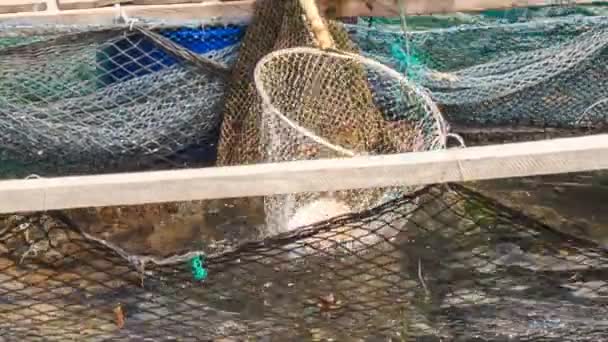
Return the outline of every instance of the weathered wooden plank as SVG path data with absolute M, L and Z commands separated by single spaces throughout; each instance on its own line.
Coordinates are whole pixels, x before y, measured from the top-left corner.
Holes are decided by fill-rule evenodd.
M 194 3 L 199 3 L 215 1 L 223 1 L 221 0 L 132 0 L 133 5 L 166 5 L 173 4 Z
M 460 12 L 472 12 L 481 11 L 489 9 L 504 9 L 520 7 L 532 7 L 557 5 L 564 2 L 554 0 L 319 0 L 321 10 L 325 12 L 328 7 L 333 7 L 336 15 L 340 17 L 361 16 L 395 17 L 400 15 L 400 4 L 403 4 L 404 13 L 410 15 L 434 14 Z M 586 5 L 584 4 L 606 4 L 608 1 L 588 0 L 576 0 L 568 2 L 571 4 Z
M 196 3 L 173 5 L 126 5 L 119 8 L 113 6 L 109 7 L 75 10 L 67 10 L 56 12 L 38 12 L 20 13 L 0 14 L 0 24 L 14 25 L 107 25 L 115 23 L 122 13 L 128 17 L 176 23 L 197 21 L 198 22 L 218 22 L 222 23 L 247 22 L 250 18 L 255 0 L 243 0 L 241 1 Z
M 255 0 L 242 0 L 221 2 L 216 1 L 167 5 L 128 5 L 122 6 L 122 11 L 130 16 L 145 19 L 163 19 L 177 22 L 203 20 L 214 18 L 221 22 L 232 22 L 236 17 L 241 21 L 249 21 Z M 75 10 L 66 10 L 53 13 L 49 12 L 3 13 L 0 9 L 0 23 L 5 24 L 39 25 L 56 24 L 74 25 L 83 24 L 95 24 L 100 25 L 114 23 L 118 12 L 114 7 L 106 7 Z M 414 15 L 463 11 L 477 11 L 489 9 L 499 9 L 517 7 L 525 7 L 546 6 L 556 4 L 556 0 L 443 0 L 439 1 L 417 0 L 406 0 L 405 14 Z M 380 0 L 374 1 L 371 8 L 367 6 L 364 0 L 343 0 L 338 15 L 346 17 L 353 16 L 384 16 L 393 17 L 399 15 L 398 0 Z M 571 4 L 608 4 L 608 1 L 588 0 L 572 0 Z M 321 4 L 320 12 L 327 11 L 327 4 Z M 118 0 L 69 0 L 73 1 L 100 1 L 120 1 Z M 23 1 L 38 1 L 43 4 L 44 0 L 9 0 L 18 2 Z M 137 1 L 157 1 L 155 0 L 133 0 Z M 331 0 L 321 0 L 327 2 Z
M 0 14 L 13 13 L 22 12 L 26 12 L 45 11 L 47 8 L 46 0 L 0 0 Z
M 65 10 L 86 9 L 110 6 L 117 4 L 127 4 L 132 3 L 132 0 L 58 0 L 58 6 L 60 10 Z
M 117 4 L 126 5 L 164 5 L 181 4 L 192 3 L 215 2 L 220 2 L 220 0 L 58 0 L 60 9 L 65 10 L 86 9 L 110 6 Z
M 209 199 L 259 196 L 314 191 L 326 191 L 394 186 L 405 186 L 566 173 L 608 169 L 608 135 L 596 135 L 584 137 L 559 139 L 416 153 L 307 161 L 169 171 L 130 173 L 121 174 L 0 181 L 0 213 L 101 206 L 127 205 Z

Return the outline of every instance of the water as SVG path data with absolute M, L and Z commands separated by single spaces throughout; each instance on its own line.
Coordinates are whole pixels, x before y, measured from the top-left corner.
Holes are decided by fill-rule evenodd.
M 155 331 L 161 336 L 193 334 L 193 341 L 211 335 L 255 334 L 261 331 L 296 340 L 331 338 L 343 341 L 357 341 L 357 336 L 368 336 L 368 340 L 399 341 L 404 335 L 463 334 L 470 333 L 527 336 L 563 337 L 579 327 L 589 326 L 600 329 L 608 324 L 601 320 L 603 308 L 584 304 L 594 296 L 607 296 L 605 276 L 573 281 L 566 286 L 579 286 L 572 292 L 556 287 L 552 278 L 542 278 L 557 264 L 566 273 L 588 262 L 603 262 L 599 255 L 588 261 L 580 260 L 580 253 L 562 257 L 560 241 L 550 234 L 516 240 L 526 226 L 509 219 L 483 215 L 483 209 L 470 204 L 447 212 L 442 205 L 430 205 L 411 219 L 407 232 L 387 248 L 377 247 L 362 258 L 335 259 L 328 257 L 311 258 L 300 263 L 286 263 L 266 252 L 266 261 L 260 259 L 262 248 L 227 259 L 210 268 L 209 279 L 202 285 L 192 284 L 186 263 L 168 268 L 150 268 L 141 288 L 137 274 L 127 271 L 128 264 L 119 258 L 78 256 L 66 246 L 62 258 L 36 264 L 30 258 L 20 267 L 0 248 L 0 293 L 6 302 L 0 305 L 0 316 L 22 322 L 24 316 L 37 314 L 26 308 L 6 316 L 5 305 L 31 305 L 31 297 L 43 301 L 44 321 L 61 316 L 55 325 L 36 324 L 36 329 L 57 336 L 57 329 L 70 332 L 81 331 L 94 335 L 97 329 L 114 334 L 126 334 L 134 338 Z M 206 250 L 211 252 L 246 241 L 255 240 L 264 233 L 263 202 L 258 198 L 70 211 L 69 216 L 85 231 L 108 240 L 135 254 L 166 256 L 188 250 Z M 481 182 L 473 186 L 511 206 L 517 207 L 568 234 L 604 245 L 607 240 L 608 214 L 601 210 L 608 197 L 606 172 Z M 116 330 L 111 308 L 121 302 L 128 312 L 126 329 Z M 70 314 L 75 302 L 87 308 L 87 316 Z M 71 294 L 64 298 L 37 294 L 42 287 L 49 295 L 64 291 Z M 513 267 L 536 271 L 529 273 L 499 273 Z M 477 226 L 457 215 L 464 213 L 477 219 Z M 567 299 L 573 292 L 580 298 L 573 303 Z M 504 292 L 521 291 L 525 299 Z M 491 291 L 495 287 L 502 289 L 498 294 Z M 94 279 L 105 283 L 101 289 Z
M 588 173 L 582 173 L 531 178 L 499 180 L 480 182 L 475 185 L 478 189 L 509 206 L 523 211 L 527 214 L 557 229 L 580 238 L 586 239 L 608 247 L 608 212 L 605 207 L 608 202 L 608 172 L 603 171 Z

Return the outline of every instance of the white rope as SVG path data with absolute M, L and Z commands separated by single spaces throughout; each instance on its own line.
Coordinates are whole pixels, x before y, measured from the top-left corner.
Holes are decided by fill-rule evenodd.
M 576 123 L 578 125 L 579 125 L 588 118 L 588 112 L 592 109 L 601 104 L 606 103 L 608 102 L 608 98 L 604 98 L 597 101 L 585 109 L 581 115 L 580 113 L 580 116 Z
M 464 139 L 458 134 L 456 133 L 448 133 L 447 136 L 448 138 L 452 138 L 456 140 L 459 144 L 460 145 L 459 148 L 465 148 L 466 146 Z
M 129 29 L 129 31 L 132 31 L 134 26 L 139 20 L 140 19 L 128 17 L 128 15 L 121 6 L 120 3 L 118 3 L 114 5 L 115 10 L 116 9 L 117 13 L 116 17 L 118 21 L 128 25 Z

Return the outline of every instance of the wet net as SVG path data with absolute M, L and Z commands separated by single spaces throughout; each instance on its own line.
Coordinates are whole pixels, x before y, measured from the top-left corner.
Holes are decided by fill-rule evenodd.
M 386 21 L 360 19 L 358 24 L 347 25 L 350 35 L 367 56 L 377 59 L 409 75 L 412 80 L 428 89 L 448 120 L 455 123 L 469 125 L 502 125 L 571 128 L 605 126 L 608 101 L 606 82 L 608 78 L 606 34 L 608 21 L 605 10 L 592 11 L 579 7 L 564 6 L 542 11 L 525 10 L 509 12 L 496 12 L 473 16 L 428 19 L 416 18 L 404 20 L 405 25 L 412 21 L 412 26 L 401 26 L 399 19 Z
M 0 128 L 1 132 L 0 173 L 1 178 L 23 177 L 33 174 L 48 176 L 183 167 L 203 164 L 214 160 L 212 144 L 216 142 L 220 120 L 221 104 L 229 66 L 233 64 L 244 30 L 243 26 L 149 29 L 153 27 L 123 25 L 114 27 L 63 27 L 42 29 L 14 28 L 0 32 Z
M 608 275 L 605 271 L 608 254 L 598 243 L 558 231 L 469 188 L 455 185 L 430 186 L 367 211 L 341 216 L 294 231 L 261 240 L 255 239 L 253 213 L 248 222 L 236 219 L 230 203 L 214 204 L 229 211 L 198 203 L 103 209 L 95 226 L 87 224 L 78 212 L 51 213 L 29 218 L 19 216 L 4 220 L 0 234 L 0 329 L 7 340 L 171 340 L 190 341 L 213 340 L 350 340 L 507 341 L 601 341 L 608 331 L 605 313 Z M 379 237 L 378 229 L 394 230 L 392 239 L 363 240 L 365 254 L 327 236 L 335 233 L 358 235 L 361 229 Z M 129 232 L 116 226 L 116 218 L 125 223 L 134 218 L 144 230 Z M 201 227 L 182 228 L 195 215 L 202 215 Z M 156 218 L 155 228 L 145 228 L 145 219 Z M 233 223 L 212 225 L 221 216 Z M 319 247 L 313 240 L 322 239 L 328 245 Z M 192 244 L 185 251 L 169 249 Z M 304 255 L 296 253 L 304 247 L 310 251 Z M 371 228 L 367 222 L 375 222 L 378 227 Z M 100 222 L 106 225 L 100 234 Z

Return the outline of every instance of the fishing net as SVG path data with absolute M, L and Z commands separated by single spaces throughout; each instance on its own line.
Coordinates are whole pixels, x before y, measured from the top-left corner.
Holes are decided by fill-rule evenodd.
M 227 95 L 218 152 L 218 165 L 227 165 L 347 157 L 366 154 L 385 154 L 428 150 L 444 148 L 447 131 L 442 117 L 428 95 L 401 74 L 377 62 L 357 55 L 343 28 L 336 22 L 327 23 L 338 50 L 331 52 L 314 49 L 316 44 L 298 1 L 261 1 L 243 42 L 243 47 L 233 71 L 233 82 Z M 268 232 L 273 234 L 292 229 L 340 214 L 367 209 L 390 199 L 401 191 L 407 192 L 414 189 L 388 188 L 365 191 L 360 190 L 273 196 L 265 199 Z M 361 239 L 375 238 L 362 231 L 357 234 L 341 234 L 335 231 L 333 238 L 350 241 L 355 247 Z
M 0 331 L 6 340 L 216 340 L 325 340 L 532 341 L 598 341 L 606 336 L 606 252 L 603 240 L 573 234 L 562 219 L 551 225 L 499 203 L 495 198 L 462 185 L 446 184 L 412 188 L 397 187 L 283 195 L 257 198 L 82 209 L 0 217 Z M 379 53 L 361 57 L 353 27 L 326 20 L 335 47 L 321 51 L 297 1 L 257 0 L 253 22 L 238 45 L 238 33 L 201 35 L 201 30 L 153 30 L 137 25 L 29 37 L 30 41 L 7 39 L 0 53 L 2 79 L 17 91 L 0 90 L 0 100 L 13 106 L 1 114 L 22 129 L 9 129 L 3 141 L 2 168 L 12 159 L 23 171 L 44 170 L 48 175 L 73 167 L 76 172 L 133 169 L 157 163 L 185 166 L 197 165 L 201 157 L 191 157 L 191 151 L 214 145 L 214 129 L 219 131 L 217 163 L 221 166 L 445 149 L 448 131 L 435 103 L 416 75 L 378 63 Z M 35 91 L 23 89 L 29 78 L 13 79 L 28 72 L 37 79 Z
M 226 82 L 227 68 L 233 64 L 244 29 L 238 26 L 166 29 L 152 31 L 142 26 L 128 27 L 112 27 L 37 29 L 16 29 L 3 31 L 0 46 L 0 128 L 1 132 L 0 174 L 3 178 L 24 177 L 34 173 L 45 176 L 99 172 L 112 172 L 197 165 L 215 159 L 209 146 L 217 140 L 222 98 Z
M 606 34 L 608 20 L 604 12 L 583 13 L 567 8 L 550 16 L 548 12 L 500 17 L 495 14 L 470 18 L 463 23 L 455 23 L 436 28 L 426 27 L 424 22 L 417 27 L 414 19 L 413 28 L 405 33 L 401 27 L 393 22 L 384 23 L 376 21 L 347 25 L 349 33 L 366 55 L 379 60 L 409 75 L 416 83 L 429 89 L 447 119 L 455 123 L 470 125 L 502 125 L 548 127 L 591 127 L 605 125 L 608 100 L 606 83 L 608 79 Z
M 231 339 L 242 340 L 355 340 L 496 341 L 600 341 L 607 335 L 606 307 L 608 254 L 595 242 L 562 233 L 467 187 L 442 185 L 428 187 L 400 197 L 372 209 L 335 218 L 299 230 L 260 240 L 251 235 L 254 220 L 212 225 L 214 217 L 236 218 L 232 208 L 219 212 L 210 205 L 196 212 L 205 217 L 200 228 L 177 231 L 177 217 L 187 218 L 192 207 L 186 203 L 156 206 L 158 212 L 141 217 L 142 207 L 122 207 L 122 223 L 130 216 L 142 224 L 147 216 L 166 222 L 148 230 L 131 232 L 130 238 L 115 226 L 114 216 L 100 213 L 108 227 L 101 233 L 70 212 L 4 219 L 0 233 L 0 329 L 7 340 L 168 340 L 191 341 Z M 397 231 L 396 237 L 379 244 L 362 240 L 367 252 L 362 253 L 326 236 L 330 230 L 353 234 L 360 229 L 381 236 L 367 222 Z M 311 252 L 294 260 L 288 254 L 307 247 Z M 158 252 L 159 247 L 188 245 L 188 249 Z M 138 248 L 128 247 L 144 235 L 149 239 Z M 327 254 L 327 248 L 343 251 L 339 258 Z M 309 243 L 314 238 L 325 240 L 327 247 Z

